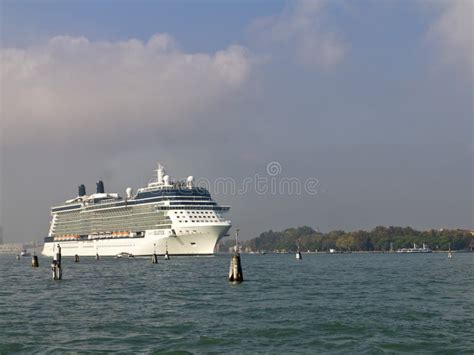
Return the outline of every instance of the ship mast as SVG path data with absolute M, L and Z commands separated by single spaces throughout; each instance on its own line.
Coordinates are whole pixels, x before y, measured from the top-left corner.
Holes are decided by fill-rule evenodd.
M 157 181 L 160 185 L 161 184 L 163 183 L 163 179 L 165 175 L 165 170 L 163 165 L 159 163 L 158 164 L 158 169 L 155 170 L 157 175 Z

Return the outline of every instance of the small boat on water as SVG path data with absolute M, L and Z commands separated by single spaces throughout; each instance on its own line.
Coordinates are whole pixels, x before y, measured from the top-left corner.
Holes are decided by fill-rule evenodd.
M 29 252 L 25 249 L 21 251 L 20 254 L 21 257 L 26 257 L 31 256 L 30 252 Z
M 133 254 L 125 252 L 122 252 L 118 254 L 117 253 L 116 258 L 133 258 L 134 256 Z
M 413 247 L 414 248 L 405 248 L 399 249 L 398 248 L 397 253 L 432 253 L 432 250 L 426 246 L 427 245 L 423 243 L 423 247 L 421 248 L 417 247 L 417 246 L 414 242 Z

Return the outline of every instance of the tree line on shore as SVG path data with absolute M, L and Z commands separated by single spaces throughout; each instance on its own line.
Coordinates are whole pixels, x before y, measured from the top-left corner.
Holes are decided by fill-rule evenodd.
M 349 232 L 337 230 L 326 233 L 321 233 L 307 226 L 275 231 L 271 230 L 261 233 L 258 237 L 238 243 L 242 248 L 251 251 L 282 251 L 295 252 L 298 248 L 302 251 L 328 251 L 332 249 L 343 251 L 387 251 L 413 247 L 413 243 L 420 246 L 424 243 L 433 250 L 467 250 L 474 244 L 474 237 L 469 230 L 449 229 L 418 231 L 409 227 L 387 227 L 379 226 L 370 231 L 361 230 Z M 222 244 L 221 250 L 227 250 L 234 246 L 234 240 L 231 238 Z

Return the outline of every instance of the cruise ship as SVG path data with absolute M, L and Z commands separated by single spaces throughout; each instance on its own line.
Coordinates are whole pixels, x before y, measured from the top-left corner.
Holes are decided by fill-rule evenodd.
M 207 189 L 195 186 L 192 175 L 181 181 L 174 181 L 166 174 L 163 166 L 159 164 L 155 176 L 147 187 L 140 188 L 134 194 L 130 187 L 126 189 L 126 197 L 122 198 L 116 193 L 106 193 L 102 180 L 97 182 L 96 193 L 87 196 L 85 186 L 80 184 L 78 196 L 60 205 L 51 208 L 51 222 L 48 235 L 44 240 L 43 256 L 53 256 L 58 245 L 60 245 L 62 256 L 113 256 L 123 253 L 141 256 L 156 254 L 161 255 L 212 255 L 218 241 L 226 235 L 232 223 L 224 218 L 224 213 L 229 211 L 230 206 L 222 206 L 215 202 Z

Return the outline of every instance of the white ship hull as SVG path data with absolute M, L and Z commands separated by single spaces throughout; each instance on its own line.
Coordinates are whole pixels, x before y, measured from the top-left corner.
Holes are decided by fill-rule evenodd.
M 58 244 L 61 246 L 61 254 L 64 256 L 72 256 L 76 255 L 83 256 L 115 256 L 120 253 L 124 252 L 139 256 L 151 255 L 156 252 L 156 254 L 163 255 L 168 251 L 169 255 L 212 255 L 218 240 L 222 238 L 230 228 L 230 224 L 211 224 L 207 225 L 202 225 L 194 228 L 195 232 L 188 234 L 182 234 L 172 235 L 172 230 L 161 230 L 157 231 L 151 230 L 147 230 L 144 237 L 99 239 L 75 241 L 57 241 L 45 243 L 42 253 L 45 256 L 52 257 Z
M 63 256 L 115 256 L 122 253 L 128 253 L 136 256 L 157 254 L 182 255 L 212 255 L 219 239 L 225 236 L 231 226 L 231 222 L 224 219 L 223 214 L 231 207 L 218 205 L 212 198 L 208 190 L 193 185 L 193 177 L 189 176 L 185 181 L 173 181 L 166 175 L 163 167 L 159 164 L 155 181 L 150 182 L 147 187 L 140 188 L 135 195 L 130 187 L 126 189 L 127 198 L 122 198 L 116 193 L 106 193 L 103 181 L 99 180 L 96 185 L 96 193 L 87 196 L 85 185 L 79 185 L 78 196 L 51 208 L 51 221 L 48 236 L 44 238 L 44 248 L 42 254 L 50 257 L 54 255 L 59 244 Z

